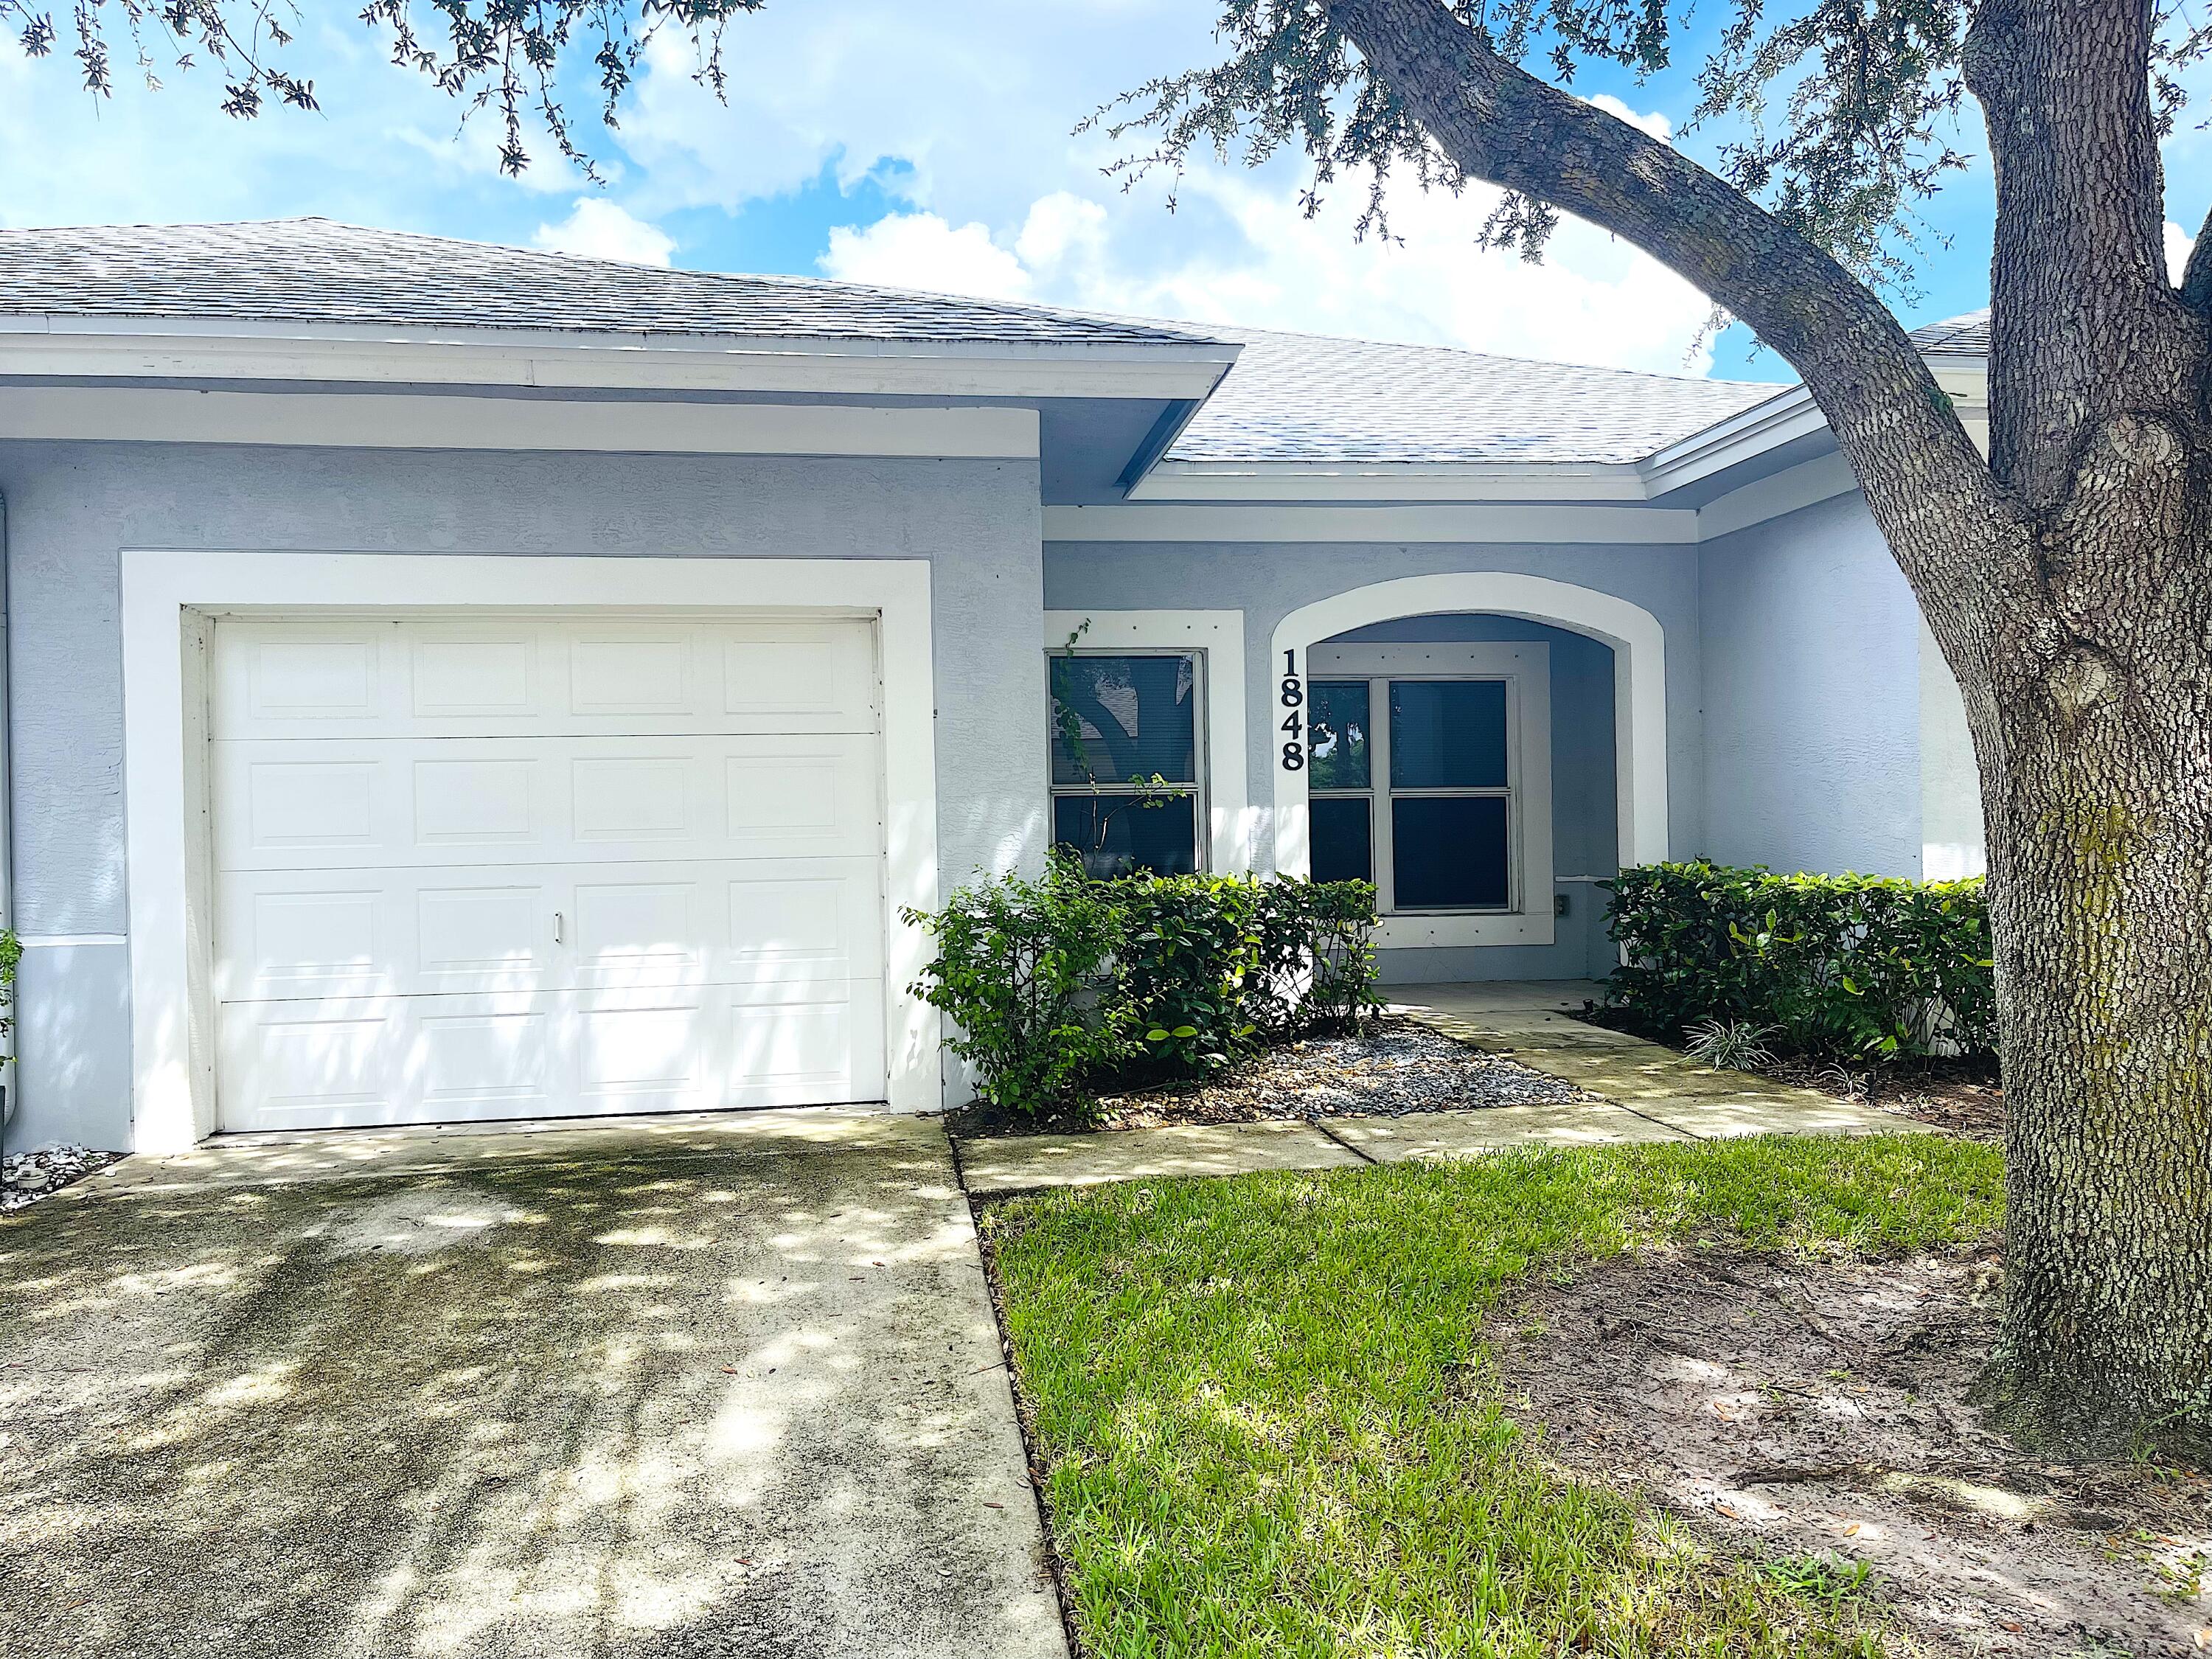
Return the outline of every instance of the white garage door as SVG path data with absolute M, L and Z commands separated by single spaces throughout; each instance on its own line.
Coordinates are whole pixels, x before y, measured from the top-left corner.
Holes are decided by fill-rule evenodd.
M 235 1130 L 681 1110 L 877 1100 L 884 1095 L 882 775 L 873 628 L 865 622 L 577 617 L 222 620 L 215 628 L 210 679 L 219 1118 Z

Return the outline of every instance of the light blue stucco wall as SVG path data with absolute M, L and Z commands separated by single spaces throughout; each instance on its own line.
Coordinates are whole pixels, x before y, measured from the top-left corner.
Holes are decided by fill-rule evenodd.
M 1231 609 L 1244 611 L 1248 708 L 1259 712 L 1273 706 L 1273 631 L 1288 612 L 1334 594 L 1402 577 L 1445 573 L 1498 571 L 1538 575 L 1626 599 L 1653 614 L 1665 631 L 1668 690 L 1670 844 L 1679 854 L 1696 849 L 1704 839 L 1704 747 L 1699 722 L 1701 671 L 1698 549 L 1687 546 L 1527 545 L 1506 544 L 1177 544 L 1048 543 L 1044 555 L 1048 610 Z M 1393 983 L 1464 978 L 1576 977 L 1605 971 L 1613 959 L 1601 927 L 1601 896 L 1585 884 L 1565 885 L 1571 908 L 1553 946 L 1389 952 L 1384 969 Z M 1569 635 L 1567 668 L 1582 670 L 1565 684 L 1554 672 L 1555 768 L 1563 723 L 1589 733 L 1601 728 L 1589 702 L 1601 700 L 1608 769 L 1611 766 L 1611 650 L 1579 635 Z M 1274 738 L 1272 724 L 1253 714 L 1248 734 L 1248 770 L 1261 868 L 1272 863 Z M 1607 874 L 1613 866 L 1610 828 L 1602 844 L 1573 849 L 1605 860 L 1589 869 L 1569 863 L 1569 848 L 1560 844 L 1557 868 L 1561 874 Z M 1508 631 L 1436 637 L 1551 637 L 1559 629 L 1518 635 L 1508 619 L 1487 618 L 1477 625 Z M 1565 802 L 1571 817 L 1589 820 L 1589 800 Z M 1613 813 L 1611 770 L 1603 782 L 1604 813 Z M 1594 662 L 1605 662 L 1602 699 Z M 1583 715 L 1563 721 L 1562 708 Z M 1555 781 L 1555 813 L 1563 807 Z M 1587 769 L 1566 765 L 1561 775 Z
M 0 493 L 7 507 L 16 928 L 32 939 L 123 934 L 126 926 L 118 555 L 124 547 L 473 554 L 928 559 L 933 564 L 940 873 L 949 885 L 978 869 L 1042 859 L 1044 839 L 1044 721 L 1007 714 L 1043 708 L 1040 495 L 1035 461 L 847 460 L 575 454 L 539 455 L 133 445 L 0 443 Z M 18 1041 L 21 1111 L 7 1133 L 11 1148 L 63 1139 L 127 1146 L 130 1064 L 126 946 L 34 943 L 21 965 Z
M 1701 594 L 1705 674 L 1705 851 L 1718 861 L 1794 870 L 1918 877 L 1922 865 L 1918 607 L 1860 496 L 1853 492 L 1704 545 Z

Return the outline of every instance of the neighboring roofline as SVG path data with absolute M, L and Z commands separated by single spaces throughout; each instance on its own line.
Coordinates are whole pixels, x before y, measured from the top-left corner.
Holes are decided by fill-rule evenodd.
M 84 317 L 33 313 L 0 318 L 0 377 L 316 382 L 338 384 L 833 393 L 906 396 L 1062 397 L 1204 399 L 1225 374 L 1241 349 L 1233 343 L 1191 341 L 1006 342 L 791 339 L 727 334 L 397 327 L 366 325 Z
M 1370 502 L 1590 501 L 1638 502 L 1650 499 L 1635 465 L 1577 462 L 1459 463 L 1206 461 L 1161 461 L 1127 493 L 1131 501 L 1250 502 Z
M 1774 395 L 1634 462 L 1362 463 L 1358 462 L 1163 461 L 1129 491 L 1131 501 L 1378 503 L 1598 502 L 1646 504 L 1826 429 L 1825 419 L 1803 386 L 1778 388 Z

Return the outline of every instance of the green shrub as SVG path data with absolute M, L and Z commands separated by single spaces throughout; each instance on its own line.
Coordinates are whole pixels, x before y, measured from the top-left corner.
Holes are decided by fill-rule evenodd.
M 1673 1037 L 1707 1022 L 1759 1028 L 1759 1039 L 1781 1052 L 1810 1056 L 1856 1058 L 1936 1054 L 1990 1054 L 1995 1048 L 1996 998 L 1985 896 L 1981 880 L 1926 883 L 1856 876 L 1781 875 L 1698 861 L 1625 869 L 1613 881 L 1608 924 L 1626 957 L 1607 984 L 1608 1002 L 1644 1029 Z
M 995 1106 L 1034 1110 L 1063 1099 L 1081 1079 L 1131 1054 L 1131 1011 L 1099 1003 L 1098 988 L 1109 974 L 1122 937 L 1123 919 L 1102 886 L 1085 878 L 1079 865 L 1055 856 L 1042 879 L 1007 874 L 960 891 L 939 912 L 904 911 L 905 919 L 933 936 L 937 956 L 912 989 L 956 1022 L 947 1046 L 974 1066 L 981 1097 Z
M 956 895 L 941 912 L 907 914 L 933 935 L 938 954 L 913 989 L 954 1023 L 948 1046 L 975 1066 L 979 1095 L 994 1107 L 1034 1112 L 1067 1103 L 1082 1085 L 1203 1075 L 1297 1029 L 1360 1021 L 1375 1007 L 1372 933 L 1376 919 L 1372 886 L 1200 875 L 1089 879 L 1076 860 L 1057 854 L 1044 878 L 994 877 Z

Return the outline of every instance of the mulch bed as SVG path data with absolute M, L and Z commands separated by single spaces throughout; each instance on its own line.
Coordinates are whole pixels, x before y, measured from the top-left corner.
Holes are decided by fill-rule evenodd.
M 121 1155 L 79 1146 L 64 1146 L 29 1152 L 9 1154 L 0 1159 L 0 1214 L 12 1213 L 117 1162 Z
M 1995 1063 L 1929 1059 L 1856 1073 L 1839 1065 L 1812 1066 L 1781 1060 L 1766 1071 L 1778 1080 L 1814 1089 L 1923 1122 L 1961 1138 L 1996 1143 L 2002 1141 L 2005 1126 L 2004 1096 Z
M 1089 1114 L 1066 1112 L 1034 1118 L 993 1111 L 979 1105 L 948 1115 L 948 1127 L 956 1134 L 974 1135 L 1073 1133 L 1192 1124 L 1222 1124 L 1272 1120 L 1309 1121 L 1354 1115 L 1395 1116 L 1420 1112 L 1592 1099 L 1577 1086 L 1504 1058 L 1480 1052 L 1409 1021 L 1385 1020 L 1364 1033 L 1308 1036 L 1270 1048 L 1211 1079 L 1164 1085 L 1099 1096 Z
M 1620 1258 L 1540 1290 L 1494 1341 L 1510 1409 L 1544 1425 L 1543 1454 L 1575 1476 L 1638 1492 L 1680 1516 L 1709 1544 L 1769 1559 L 1838 1557 L 1872 1565 L 1872 1590 L 1934 1655 L 2199 1656 L 2212 1642 L 2212 1607 L 2202 1579 L 2212 1560 L 2212 1480 L 2151 1461 L 2074 1467 L 2035 1458 L 1985 1425 L 1968 1397 L 1996 1330 L 2002 1262 L 1993 1246 L 1876 1261 L 1802 1261 L 1717 1250 Z

